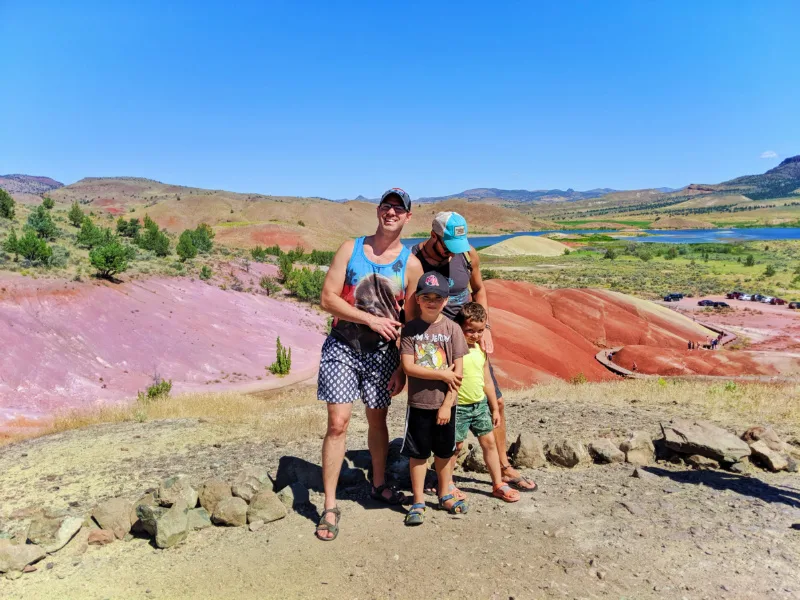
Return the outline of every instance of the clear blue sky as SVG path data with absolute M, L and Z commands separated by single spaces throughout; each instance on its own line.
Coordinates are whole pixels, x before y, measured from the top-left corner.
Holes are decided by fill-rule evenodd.
M 799 2 L 795 0 L 672 2 L 493 2 L 170 2 L 142 0 L 133 3 L 0 0 L 0 172 L 48 175 L 69 184 L 85 176 L 135 175 L 172 183 L 238 191 L 337 198 L 377 195 L 390 186 L 403 186 L 414 197 L 454 193 L 470 187 L 619 189 L 711 183 L 772 168 L 787 155 L 800 154 Z

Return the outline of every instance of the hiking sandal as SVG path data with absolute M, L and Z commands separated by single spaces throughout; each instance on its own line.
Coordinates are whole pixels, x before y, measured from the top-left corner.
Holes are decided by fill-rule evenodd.
M 517 491 L 524 492 L 533 492 L 538 489 L 538 485 L 530 478 L 523 476 L 519 476 L 503 482 L 503 483 L 507 484 Z M 511 465 L 501 466 L 501 471 L 504 472 L 508 469 L 512 468 Z
M 417 526 L 424 523 L 424 514 L 427 506 L 423 503 L 414 503 L 410 508 L 404 519 L 404 524 L 407 526 Z
M 511 503 L 519 501 L 521 497 L 519 491 L 512 489 L 508 483 L 504 483 L 498 486 L 493 486 L 492 495 L 506 502 Z
M 396 506 L 401 505 L 408 499 L 404 494 L 398 491 L 390 484 L 386 483 L 377 487 L 372 486 L 370 497 L 374 500 L 379 501 L 385 504 Z M 382 495 L 385 490 L 389 490 L 392 495 L 388 498 Z
M 464 492 L 455 486 L 455 484 L 451 484 L 448 491 L 450 493 L 458 500 L 466 500 L 467 496 Z M 431 489 L 424 489 L 425 493 L 434 495 L 438 494 L 438 486 L 434 485 Z
M 450 515 L 467 514 L 469 507 L 465 500 L 457 500 L 453 494 L 448 494 L 439 498 L 439 508 L 442 510 L 446 510 Z M 454 504 L 448 508 L 444 504 L 450 500 L 454 500 Z
M 315 536 L 322 541 L 334 541 L 338 535 L 339 531 L 338 525 L 341 515 L 340 510 L 336 507 L 331 509 L 325 509 L 322 513 L 315 531 Z M 327 531 L 333 533 L 333 537 L 327 538 L 318 536 L 320 531 Z M 332 525 L 329 521 L 325 520 L 325 516 L 328 512 L 335 516 L 335 521 Z

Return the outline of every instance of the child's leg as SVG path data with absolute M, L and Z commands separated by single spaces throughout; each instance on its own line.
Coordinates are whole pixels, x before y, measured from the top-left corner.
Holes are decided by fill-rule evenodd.
M 437 473 L 438 481 L 438 488 L 440 497 L 447 495 L 452 483 L 452 477 L 450 471 L 450 466 L 451 458 L 444 458 L 434 457 L 434 466 Z
M 414 499 L 413 503 L 425 503 L 424 490 L 425 477 L 427 469 L 427 460 L 411 458 L 409 460 L 412 489 Z
M 495 438 L 493 433 L 488 433 L 477 438 L 482 449 L 483 457 L 490 474 L 493 486 L 497 486 L 502 485 L 502 474 L 500 461 Z

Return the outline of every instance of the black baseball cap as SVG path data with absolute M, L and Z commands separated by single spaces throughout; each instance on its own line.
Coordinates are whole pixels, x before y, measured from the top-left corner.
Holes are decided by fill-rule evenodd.
M 434 271 L 430 271 L 423 274 L 418 281 L 416 295 L 429 294 L 435 294 L 441 297 L 445 298 L 449 296 L 449 280 L 439 273 Z
M 400 188 L 391 188 L 385 192 L 382 196 L 379 204 L 381 204 L 389 197 L 393 195 L 397 196 L 403 203 L 404 207 L 408 213 L 411 211 L 411 199 L 407 192 Z

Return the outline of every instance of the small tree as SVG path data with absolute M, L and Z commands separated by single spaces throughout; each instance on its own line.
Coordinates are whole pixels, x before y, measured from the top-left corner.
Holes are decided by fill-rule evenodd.
M 40 238 L 47 240 L 51 240 L 55 238 L 57 234 L 57 229 L 49 212 L 43 205 L 39 205 L 34 211 L 29 214 L 27 224 Z
M 46 195 L 43 199 L 42 206 L 47 210 L 51 210 L 55 207 L 55 203 L 51 197 L 47 196 Z
M 97 270 L 99 277 L 110 278 L 117 274 L 125 271 L 128 267 L 128 249 L 117 241 L 113 241 L 110 243 L 98 246 L 91 251 L 89 256 L 90 262 Z
M 664 257 L 668 260 L 672 260 L 678 257 L 678 250 L 675 246 L 671 246 L 667 251 Z
M 291 368 L 291 348 L 287 348 L 282 345 L 279 337 L 277 337 L 276 350 L 276 361 L 269 366 L 268 370 L 273 374 L 281 376 L 288 374 Z
M 117 234 L 122 236 L 126 236 L 128 227 L 128 221 L 124 217 L 120 216 L 116 223 L 116 230 Z
M 17 237 L 16 231 L 12 229 L 5 241 L 3 245 L 3 249 L 7 252 L 14 255 L 15 261 L 18 260 L 19 252 L 19 241 Z
M 273 295 L 281 290 L 280 286 L 273 277 L 263 276 L 260 280 L 260 284 L 261 288 L 265 291 L 267 296 Z
M 755 265 L 755 263 L 754 256 L 751 254 L 747 255 L 744 265 L 750 267 Z
M 605 259 L 612 260 L 616 259 L 617 255 L 616 251 L 612 248 L 608 248 L 605 253 L 604 257 L 603 258 Z
M 771 264 L 770 264 L 768 265 L 767 265 L 764 272 L 764 276 L 767 277 L 771 277 L 775 275 L 777 271 L 776 271 L 775 267 Z
M 15 201 L 5 189 L 0 188 L 0 217 L 8 219 L 14 219 L 15 215 Z
M 48 245 L 44 239 L 40 239 L 32 229 L 28 229 L 22 237 L 18 239 L 16 246 L 20 255 L 34 263 L 48 264 L 52 254 L 52 248 Z
M 251 250 L 251 255 L 253 259 L 257 262 L 262 263 L 266 261 L 267 253 L 265 249 L 261 246 L 257 246 Z
M 88 216 L 85 216 L 76 240 L 78 245 L 91 250 L 92 249 L 100 245 L 104 240 L 104 234 L 102 230 L 96 226 Z
M 288 282 L 292 275 L 293 269 L 293 263 L 292 259 L 289 254 L 285 254 L 279 257 L 279 265 L 280 277 L 283 282 Z
M 199 276 L 201 280 L 206 281 L 210 279 L 212 277 L 213 273 L 211 269 L 206 265 L 203 265 L 200 271 Z
M 81 210 L 77 201 L 74 201 L 68 213 L 68 219 L 71 224 L 75 227 L 81 227 L 84 219 L 84 214 L 82 210 Z
M 197 251 L 204 254 L 210 252 L 213 246 L 213 241 L 215 234 L 209 225 L 205 223 L 201 223 L 197 227 L 191 234 L 193 245 L 196 247 Z
M 129 238 L 133 238 L 134 239 L 138 237 L 141 228 L 141 224 L 138 218 L 131 218 L 127 225 L 126 231 L 124 235 Z
M 197 253 L 197 249 L 193 242 L 193 232 L 189 230 L 185 230 L 180 237 L 176 248 L 176 252 L 182 261 L 196 257 Z

